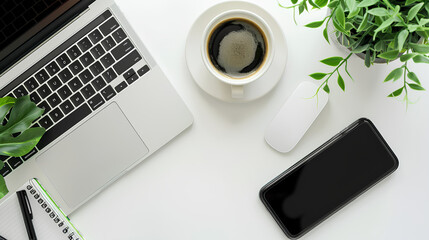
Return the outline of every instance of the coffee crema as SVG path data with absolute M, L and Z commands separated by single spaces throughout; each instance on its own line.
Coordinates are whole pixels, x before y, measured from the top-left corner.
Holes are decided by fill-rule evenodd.
M 214 67 L 226 76 L 236 79 L 245 78 L 257 72 L 262 65 L 266 57 L 267 46 L 266 45 L 266 37 L 262 30 L 254 23 L 246 19 L 240 18 L 234 18 L 223 21 L 214 27 L 208 38 L 209 39 L 207 49 L 209 58 Z

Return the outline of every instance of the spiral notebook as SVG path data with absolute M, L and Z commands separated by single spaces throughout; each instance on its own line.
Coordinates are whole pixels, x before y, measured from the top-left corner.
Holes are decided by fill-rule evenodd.
M 71 223 L 69 219 L 54 202 L 36 179 L 31 179 L 18 190 L 25 190 L 29 200 L 33 214 L 33 225 L 38 239 L 43 240 L 82 240 L 84 239 L 74 226 Z M 17 194 L 15 193 L 0 205 L 0 235 L 8 240 L 28 240 L 28 237 L 22 213 L 20 207 Z

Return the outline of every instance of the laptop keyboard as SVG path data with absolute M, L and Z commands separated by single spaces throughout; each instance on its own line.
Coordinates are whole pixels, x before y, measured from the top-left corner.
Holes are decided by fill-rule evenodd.
M 145 63 L 142 57 L 112 14 L 108 10 L 94 20 L 4 88 L 0 90 L 0 96 L 10 96 L 18 98 L 29 94 L 32 101 L 45 110 L 43 115 L 35 121 L 34 126 L 41 126 L 48 129 L 34 150 L 22 157 L 12 157 L 0 156 L 0 160 L 4 161 L 5 165 L 0 171 L 1 175 L 5 176 L 28 160 L 35 154 L 94 111 L 110 100 L 149 71 L 149 67 Z M 124 80 L 120 82 L 118 76 L 122 75 Z

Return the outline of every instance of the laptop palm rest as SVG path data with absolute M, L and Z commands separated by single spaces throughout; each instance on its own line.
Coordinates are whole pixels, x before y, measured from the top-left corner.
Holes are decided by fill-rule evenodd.
M 57 143 L 36 159 L 38 165 L 42 170 L 67 204 L 72 208 L 76 207 L 82 203 L 108 183 L 129 168 L 138 160 L 148 153 L 148 149 L 143 142 L 117 104 L 114 102 L 108 106 Z

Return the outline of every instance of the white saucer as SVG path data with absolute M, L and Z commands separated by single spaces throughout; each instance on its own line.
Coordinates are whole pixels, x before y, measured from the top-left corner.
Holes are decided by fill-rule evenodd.
M 230 102 L 248 102 L 259 98 L 263 96 L 273 89 L 280 80 L 285 68 L 287 60 L 287 47 L 285 38 L 279 25 L 270 14 L 260 7 L 252 3 L 237 1 L 230 1 L 221 3 L 213 6 L 199 16 L 191 28 L 186 43 L 186 55 L 187 65 L 196 83 L 206 92 L 210 95 L 220 100 Z M 258 79 L 251 83 L 247 84 L 244 88 L 245 94 L 243 98 L 237 99 L 231 97 L 231 86 L 222 82 L 214 77 L 205 66 L 202 58 L 201 49 L 201 45 L 203 36 L 203 32 L 211 20 L 218 15 L 226 11 L 235 9 L 246 10 L 252 12 L 265 20 L 272 30 L 275 41 L 275 47 L 273 61 L 265 73 Z

